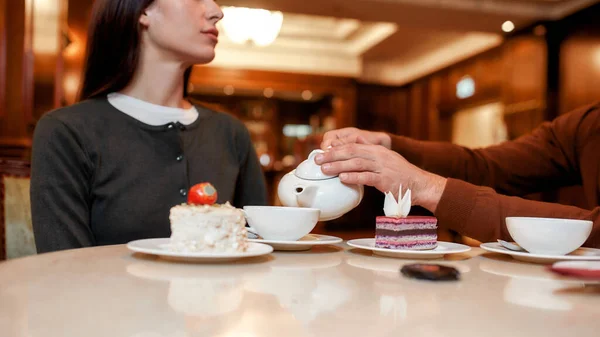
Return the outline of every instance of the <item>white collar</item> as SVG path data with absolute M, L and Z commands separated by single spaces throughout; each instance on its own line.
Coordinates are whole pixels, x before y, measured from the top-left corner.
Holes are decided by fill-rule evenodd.
M 178 122 L 185 125 L 191 124 L 197 119 L 199 114 L 196 108 L 193 105 L 190 109 L 172 108 L 154 104 L 129 96 L 119 93 L 110 93 L 107 97 L 110 104 L 120 111 L 148 125 L 157 126 L 164 125 L 173 122 Z

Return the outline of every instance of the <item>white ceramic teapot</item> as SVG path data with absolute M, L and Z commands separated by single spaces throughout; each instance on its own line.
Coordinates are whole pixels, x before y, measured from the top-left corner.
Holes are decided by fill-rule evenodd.
M 359 205 L 363 197 L 364 189 L 363 185 L 349 185 L 342 183 L 338 176 L 330 176 L 323 173 L 320 166 L 315 163 L 315 156 L 325 151 L 319 150 L 314 150 L 310 154 L 307 160 L 303 162 L 294 170 L 285 175 L 281 180 L 278 186 L 278 195 L 281 202 L 284 206 L 291 207 L 299 207 L 316 208 L 321 210 L 319 221 L 325 221 L 332 220 L 340 217 L 354 208 Z

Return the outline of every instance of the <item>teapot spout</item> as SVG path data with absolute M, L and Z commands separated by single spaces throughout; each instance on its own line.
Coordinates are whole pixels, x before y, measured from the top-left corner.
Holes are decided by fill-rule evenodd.
M 294 192 L 296 196 L 297 202 L 300 207 L 311 208 L 315 208 L 314 203 L 315 199 L 317 195 L 318 187 L 314 185 L 310 185 L 308 186 L 296 186 Z
M 278 196 L 280 201 L 283 206 L 290 207 L 298 207 L 296 195 L 294 192 L 296 186 L 300 183 L 299 179 L 294 175 L 295 171 L 291 171 L 282 178 L 279 183 L 278 188 Z

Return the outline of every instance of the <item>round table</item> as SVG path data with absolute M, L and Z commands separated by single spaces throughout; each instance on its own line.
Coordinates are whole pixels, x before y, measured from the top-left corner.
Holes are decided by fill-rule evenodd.
M 600 324 L 600 291 L 597 287 L 556 278 L 539 265 L 521 263 L 504 256 L 488 254 L 477 248 L 467 254 L 450 256 L 434 262 L 454 266 L 462 273 L 458 282 L 433 282 L 408 279 L 399 273 L 400 267 L 410 261 L 375 256 L 368 252 L 341 244 L 300 252 L 275 252 L 271 255 L 225 264 L 200 264 L 171 262 L 152 256 L 132 253 L 123 246 L 98 247 L 45 254 L 0 263 L 0 336 L 21 337 L 80 337 L 109 336 L 113 337 L 256 336 L 435 336 L 598 336 Z

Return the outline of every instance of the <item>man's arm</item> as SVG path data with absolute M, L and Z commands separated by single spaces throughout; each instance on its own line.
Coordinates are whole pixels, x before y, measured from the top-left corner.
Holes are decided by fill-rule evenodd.
M 600 107 L 593 106 L 580 109 L 564 115 L 551 122 L 546 122 L 531 133 L 512 141 L 508 141 L 498 145 L 474 150 L 448 143 L 421 141 L 399 136 L 391 136 L 393 150 L 399 153 L 412 163 L 428 171 L 447 177 L 463 180 L 475 185 L 491 187 L 501 194 L 516 195 L 523 195 L 564 186 L 575 185 L 581 183 L 576 154 L 577 143 L 582 134 L 579 129 L 586 119 L 598 119 Z
M 600 247 L 600 206 L 590 210 L 586 210 L 571 206 L 527 200 L 521 198 L 504 196 L 497 193 L 489 187 L 476 186 L 460 180 L 452 179 L 447 179 L 442 195 L 433 193 L 429 196 L 429 202 L 424 202 L 437 218 L 441 227 L 452 229 L 462 234 L 484 242 L 494 240 L 498 238 L 510 239 L 505 222 L 505 217 L 516 216 L 561 218 L 590 220 L 594 222 L 592 232 L 585 245 L 589 247 Z

